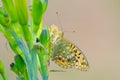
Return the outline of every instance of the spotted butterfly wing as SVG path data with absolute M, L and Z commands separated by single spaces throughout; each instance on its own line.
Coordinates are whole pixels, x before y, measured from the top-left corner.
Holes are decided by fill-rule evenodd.
M 87 59 L 86 58 L 80 49 L 75 45 L 63 37 L 63 32 L 58 30 L 58 28 L 54 25 L 53 24 L 50 28 L 51 42 L 52 49 L 51 54 L 51 59 L 60 66 L 64 68 L 72 68 L 74 67 L 81 70 L 87 70 L 89 66 L 88 63 Z

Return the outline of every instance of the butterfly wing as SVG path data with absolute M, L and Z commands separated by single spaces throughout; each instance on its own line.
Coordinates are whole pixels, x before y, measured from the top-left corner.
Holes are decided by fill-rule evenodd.
M 74 67 L 82 70 L 87 70 L 89 66 L 88 62 L 86 57 L 83 53 L 77 46 L 72 43 L 68 41 L 69 45 L 73 51 L 75 55 L 75 62 L 74 60 L 75 64 Z
M 60 40 L 62 41 L 56 42 L 58 43 L 53 46 L 52 51 L 51 57 L 53 61 L 54 61 L 60 66 L 64 68 L 73 68 L 74 67 L 81 70 L 87 70 L 89 65 L 88 66 L 88 62 L 86 58 L 80 49 L 75 45 L 69 41 L 63 38 L 63 39 Z

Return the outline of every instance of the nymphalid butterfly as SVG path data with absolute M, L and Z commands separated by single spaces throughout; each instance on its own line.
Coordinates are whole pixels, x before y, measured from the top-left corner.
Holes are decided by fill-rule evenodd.
M 85 71 L 88 69 L 89 65 L 87 60 L 85 56 L 79 48 L 71 42 L 65 38 L 64 38 L 63 34 L 64 35 L 63 31 L 59 30 L 54 24 L 49 27 L 50 34 L 51 50 L 51 60 L 53 61 L 63 68 L 74 68 L 72 67 Z

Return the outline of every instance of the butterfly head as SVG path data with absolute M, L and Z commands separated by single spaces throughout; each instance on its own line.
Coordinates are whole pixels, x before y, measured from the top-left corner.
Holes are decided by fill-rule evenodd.
M 57 26 L 53 24 L 52 24 L 49 29 L 50 31 L 50 36 L 57 37 L 63 37 L 64 33 L 63 31 L 59 30 Z

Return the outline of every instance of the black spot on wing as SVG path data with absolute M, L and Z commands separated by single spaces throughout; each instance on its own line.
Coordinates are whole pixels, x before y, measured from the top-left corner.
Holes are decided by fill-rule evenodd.
M 78 55 L 81 55 L 80 51 Z
M 78 60 L 75 61 L 78 62 Z
M 77 53 L 77 49 L 73 51 L 75 52 L 76 53 Z
M 72 45 L 72 49 L 76 48 L 74 47 L 76 46 Z

